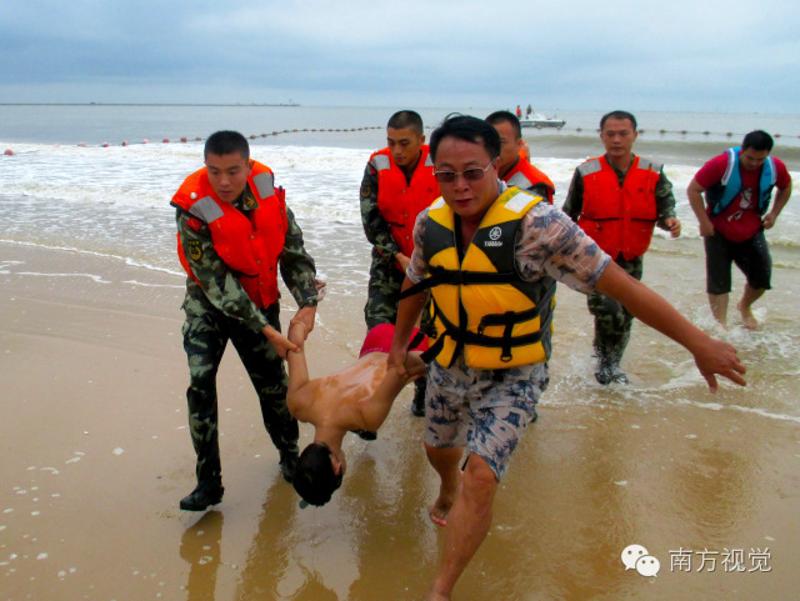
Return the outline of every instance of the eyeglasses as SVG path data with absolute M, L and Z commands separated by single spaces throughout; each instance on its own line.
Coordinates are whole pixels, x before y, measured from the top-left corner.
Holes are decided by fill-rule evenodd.
M 491 161 L 485 168 L 471 168 L 460 172 L 447 170 L 441 171 L 434 171 L 434 175 L 438 182 L 443 183 L 453 183 L 460 174 L 466 181 L 476 181 L 481 180 L 486 172 L 492 165 Z

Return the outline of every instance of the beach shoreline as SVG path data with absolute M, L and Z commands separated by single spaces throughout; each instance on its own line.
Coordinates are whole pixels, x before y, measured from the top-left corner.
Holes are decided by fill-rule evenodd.
M 276 453 L 264 435 L 255 395 L 234 353 L 226 354 L 219 373 L 221 442 L 226 497 L 221 505 L 203 517 L 178 511 L 177 500 L 192 488 L 194 459 L 186 426 L 185 391 L 187 377 L 180 336 L 182 280 L 176 275 L 129 265 L 118 259 L 0 243 L 0 377 L 4 383 L 0 417 L 4 455 L 0 494 L 0 581 L 8 599 L 252 599 L 419 599 L 432 576 L 441 535 L 424 517 L 437 483 L 421 449 L 422 421 L 409 417 L 410 389 L 403 392 L 375 444 L 348 437 L 349 473 L 332 503 L 321 509 L 299 509 L 294 490 L 280 479 Z M 648 386 L 635 368 L 633 391 L 606 390 L 575 374 L 590 364 L 557 348 L 539 420 L 525 436 L 498 493 L 492 531 L 456 589 L 456 599 L 609 599 L 788 598 L 800 585 L 793 561 L 800 534 L 795 516 L 800 487 L 800 420 L 724 409 L 726 403 L 748 404 L 726 385 L 715 398 L 696 385 L 698 404 L 671 399 L 670 385 Z M 312 374 L 327 374 L 355 359 L 363 334 L 360 294 L 338 292 L 334 284 L 308 345 Z M 555 345 L 574 337 L 585 348 L 587 319 L 581 296 L 560 288 Z M 658 577 L 646 578 L 624 568 L 619 558 L 623 547 L 642 543 L 662 564 Z M 740 548 L 750 570 L 754 551 L 768 549 L 768 571 L 726 572 L 721 565 L 723 551 Z M 718 552 L 716 569 L 671 570 L 671 551 Z M 633 346 L 654 344 L 638 325 Z M 675 260 L 651 257 L 650 271 Z M 310 440 L 311 428 L 301 425 L 301 444 Z M 285 324 L 293 309 L 289 301 L 282 313 Z

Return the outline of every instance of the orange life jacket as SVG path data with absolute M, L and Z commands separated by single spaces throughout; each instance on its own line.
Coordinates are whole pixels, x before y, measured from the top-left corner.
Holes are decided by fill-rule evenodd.
M 635 157 L 624 178 L 624 185 L 620 187 L 617 174 L 603 155 L 587 161 L 578 167 L 583 183 L 583 207 L 577 223 L 607 253 L 616 260 L 621 253 L 625 260 L 631 260 L 644 254 L 649 246 L 657 217 L 655 191 L 660 175 L 662 166 L 640 157 Z
M 404 173 L 396 164 L 389 149 L 385 148 L 372 154 L 369 161 L 378 174 L 378 208 L 382 216 L 389 226 L 393 238 L 403 254 L 410 257 L 414 247 L 413 230 L 416 218 L 419 212 L 430 205 L 440 194 L 439 186 L 433 174 L 434 169 L 427 144 L 421 147 L 421 154 L 409 184 Z
M 265 165 L 251 159 L 248 185 L 256 200 L 257 206 L 251 210 L 241 211 L 218 198 L 209 181 L 205 166 L 187 177 L 174 196 L 171 204 L 185 211 L 208 227 L 214 249 L 226 265 L 235 275 L 250 299 L 259 307 L 267 307 L 277 301 L 279 297 L 277 278 L 278 259 L 283 249 L 288 226 L 284 188 L 274 188 L 273 172 Z M 200 283 L 191 269 L 181 237 L 178 232 L 177 247 L 180 262 L 189 277 Z
M 543 183 L 547 189 L 546 198 L 549 204 L 553 204 L 553 198 L 555 191 L 555 186 L 552 181 L 546 174 L 530 163 L 526 153 L 521 150 L 519 154 L 519 158 L 514 166 L 503 176 L 503 180 L 510 186 L 515 186 L 523 190 L 530 191 L 532 187 Z

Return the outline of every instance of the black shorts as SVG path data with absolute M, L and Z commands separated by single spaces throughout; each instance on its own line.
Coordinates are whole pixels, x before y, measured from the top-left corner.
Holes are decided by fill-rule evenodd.
M 726 239 L 717 231 L 712 237 L 704 238 L 706 254 L 707 292 L 714 295 L 726 294 L 731 291 L 731 263 L 734 262 L 744 274 L 750 287 L 756 289 L 770 289 L 772 262 L 764 232 L 760 231 L 756 236 L 744 242 L 732 242 Z

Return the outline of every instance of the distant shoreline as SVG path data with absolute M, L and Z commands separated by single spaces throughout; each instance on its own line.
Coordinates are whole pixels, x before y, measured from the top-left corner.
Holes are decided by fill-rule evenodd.
M 0 106 L 124 106 L 147 107 L 300 107 L 300 103 L 252 103 L 248 104 L 244 103 L 162 103 L 106 102 L 0 102 Z

